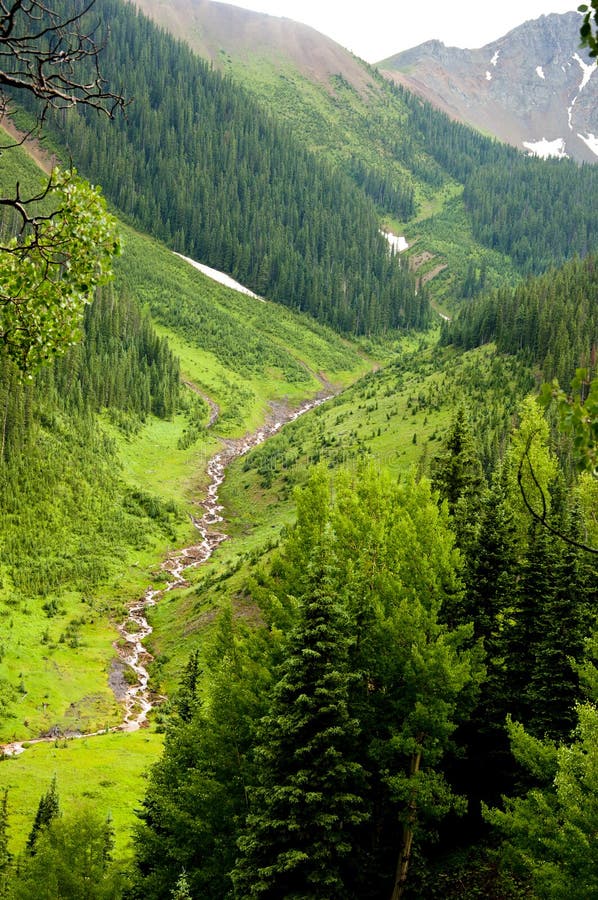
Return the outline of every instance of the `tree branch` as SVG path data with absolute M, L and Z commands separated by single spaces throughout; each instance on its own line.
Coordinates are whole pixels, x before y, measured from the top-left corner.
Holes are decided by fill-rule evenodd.
M 524 452 L 519 463 L 517 474 L 517 481 L 522 498 L 527 509 L 534 519 L 553 535 L 569 545 L 587 552 L 594 554 L 598 554 L 598 548 L 593 547 L 568 537 L 560 531 L 552 526 L 547 520 L 547 506 L 544 492 L 537 480 L 529 454 L 532 442 L 537 432 L 535 431 L 529 435 Z M 523 467 L 526 460 L 527 462 L 530 474 L 541 498 L 542 504 L 542 515 L 539 514 L 532 506 L 527 497 L 523 483 Z

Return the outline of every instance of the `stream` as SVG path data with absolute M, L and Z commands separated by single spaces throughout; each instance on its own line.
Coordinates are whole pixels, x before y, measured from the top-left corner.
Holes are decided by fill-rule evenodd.
M 33 744 L 53 742 L 57 740 L 87 738 L 109 733 L 135 731 L 147 725 L 148 715 L 157 703 L 163 701 L 165 697 L 157 697 L 150 692 L 148 666 L 153 658 L 146 649 L 143 642 L 153 632 L 146 615 L 148 609 L 156 605 L 165 594 L 187 584 L 183 573 L 205 563 L 228 536 L 214 528 L 224 520 L 221 514 L 223 509 L 219 501 L 219 489 L 224 479 L 227 466 L 234 460 L 261 444 L 287 424 L 328 400 L 335 393 L 327 386 L 317 397 L 292 410 L 282 405 L 272 404 L 272 413 L 267 422 L 254 433 L 239 439 L 223 439 L 223 448 L 212 457 L 207 465 L 208 485 L 205 499 L 196 502 L 203 510 L 201 516 L 191 518 L 200 538 L 198 542 L 170 554 L 160 567 L 169 575 L 165 586 L 159 589 L 150 586 L 142 598 L 129 604 L 127 618 L 117 628 L 121 638 L 114 642 L 114 646 L 123 664 L 133 670 L 137 681 L 125 689 L 123 705 L 123 719 L 120 724 L 94 732 L 62 731 L 56 726 L 47 734 L 37 738 L 0 744 L 0 752 L 5 756 L 16 756 Z

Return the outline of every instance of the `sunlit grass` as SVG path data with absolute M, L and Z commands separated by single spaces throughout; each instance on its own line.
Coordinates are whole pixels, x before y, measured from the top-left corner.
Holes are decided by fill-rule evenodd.
M 47 791 L 55 775 L 61 810 L 66 811 L 75 806 L 80 799 L 90 799 L 99 813 L 111 817 L 116 837 L 115 857 L 130 855 L 131 830 L 135 820 L 135 810 L 139 808 L 145 792 L 147 770 L 159 757 L 163 743 L 162 735 L 143 730 L 137 732 L 108 734 L 86 739 L 54 742 L 32 745 L 18 757 L 5 759 L 0 765 L 0 789 L 8 788 L 9 825 L 10 849 L 16 856 L 23 851 L 41 795 Z

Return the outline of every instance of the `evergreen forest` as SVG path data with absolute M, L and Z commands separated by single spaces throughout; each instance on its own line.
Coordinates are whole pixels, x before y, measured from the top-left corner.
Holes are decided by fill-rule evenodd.
M 367 90 L 338 73 L 325 82 L 246 48 L 216 64 L 179 37 L 124 0 L 12 2 L 0 17 L 0 87 L 10 104 L 0 157 L 0 895 L 8 900 L 404 900 L 598 898 L 598 516 L 598 302 L 597 165 L 532 158 L 456 122 L 358 60 Z M 386 234 L 409 238 L 399 253 Z

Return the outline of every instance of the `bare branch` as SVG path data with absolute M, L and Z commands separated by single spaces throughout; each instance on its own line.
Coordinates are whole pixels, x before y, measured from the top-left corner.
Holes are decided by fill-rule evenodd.
M 0 118 L 6 113 L 10 96 L 23 91 L 35 96 L 41 103 L 36 124 L 31 130 L 31 134 L 41 126 L 49 109 L 62 109 L 80 105 L 88 106 L 112 118 L 120 110 L 124 110 L 128 101 L 121 95 L 110 90 L 100 71 L 98 56 L 104 45 L 96 39 L 101 23 L 84 29 L 81 24 L 96 2 L 92 0 L 79 9 L 73 4 L 71 13 L 60 14 L 57 9 L 41 0 L 4 0 L 0 5 Z
M 524 452 L 520 460 L 517 473 L 517 480 L 523 501 L 528 511 L 534 519 L 540 524 L 550 533 L 569 545 L 587 552 L 594 554 L 598 554 L 598 548 L 593 547 L 570 538 L 554 527 L 547 520 L 547 505 L 544 492 L 537 480 L 529 454 L 532 442 L 537 432 L 535 431 L 529 435 Z M 541 499 L 542 505 L 542 514 L 540 515 L 532 506 L 526 494 L 523 482 L 523 468 L 526 461 L 534 484 L 537 489 Z

